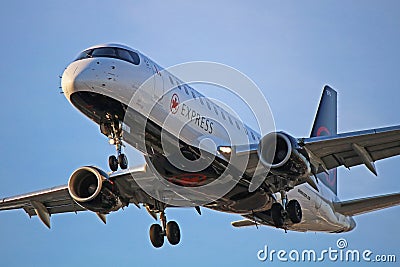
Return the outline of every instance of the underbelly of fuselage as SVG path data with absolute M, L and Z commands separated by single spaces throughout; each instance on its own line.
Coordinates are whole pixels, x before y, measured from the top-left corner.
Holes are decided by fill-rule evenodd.
M 111 117 L 116 118 L 123 121 L 123 141 L 143 153 L 148 164 L 152 164 L 157 173 L 169 182 L 179 186 L 188 187 L 197 187 L 212 183 L 217 180 L 224 171 L 227 163 L 222 159 L 213 155 L 209 155 L 213 160 L 210 165 L 200 171 L 190 172 L 171 163 L 163 154 L 163 146 L 161 140 L 161 127 L 138 112 L 110 97 L 92 92 L 79 91 L 72 94 L 70 98 L 72 104 L 86 116 L 99 125 Z M 206 205 L 209 208 L 220 211 L 241 214 L 247 214 L 257 211 L 268 210 L 272 204 L 272 199 L 268 193 L 263 190 L 258 190 L 250 193 L 248 190 L 248 183 L 237 177 L 237 184 L 228 192 L 221 197 Z M 169 134 L 168 138 L 164 136 L 163 141 L 171 139 L 169 143 L 174 145 L 179 144 L 179 150 L 187 160 L 197 161 L 200 153 L 198 148 L 190 146 L 181 140 L 176 140 L 175 135 Z M 204 156 L 207 152 L 202 151 Z M 165 131 L 162 133 L 168 135 Z

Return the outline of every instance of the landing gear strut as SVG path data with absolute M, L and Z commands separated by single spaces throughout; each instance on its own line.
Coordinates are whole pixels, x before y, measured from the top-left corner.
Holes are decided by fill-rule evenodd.
M 122 147 L 124 146 L 122 140 L 122 124 L 119 120 L 111 119 L 112 115 L 107 115 L 107 121 L 100 123 L 100 128 L 101 132 L 109 138 L 109 143 L 115 146 L 117 152 L 117 156 L 111 155 L 108 160 L 109 166 L 112 171 L 118 171 L 118 166 L 122 169 L 127 169 L 128 165 L 128 161 L 126 155 L 122 153 Z
M 180 241 L 180 230 L 179 225 L 174 221 L 167 222 L 164 210 L 163 212 L 160 212 L 160 217 L 161 225 L 159 224 L 155 224 L 151 225 L 149 233 L 150 233 L 150 240 L 153 246 L 157 248 L 161 247 L 164 243 L 164 237 L 166 236 L 168 240 L 171 245 L 177 245 Z
M 300 205 L 298 201 L 294 199 L 293 199 L 288 202 L 286 191 L 282 190 L 281 193 L 280 191 L 281 195 L 282 204 L 278 203 L 273 203 L 271 209 L 271 216 L 274 223 L 276 227 L 282 227 L 284 224 L 286 218 L 288 217 L 292 223 L 300 223 L 302 218 L 302 210 Z

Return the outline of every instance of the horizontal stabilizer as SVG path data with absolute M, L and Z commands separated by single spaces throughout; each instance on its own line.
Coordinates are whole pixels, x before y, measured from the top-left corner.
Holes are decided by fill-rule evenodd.
M 256 223 L 254 221 L 248 220 L 238 220 L 240 221 L 235 221 L 231 223 L 233 225 L 231 226 L 238 227 L 243 227 L 252 226 L 256 226 Z
M 394 194 L 384 195 L 359 199 L 340 202 L 334 202 L 334 208 L 336 212 L 349 216 L 358 215 L 378 210 L 398 205 L 400 204 L 400 193 L 396 193 Z

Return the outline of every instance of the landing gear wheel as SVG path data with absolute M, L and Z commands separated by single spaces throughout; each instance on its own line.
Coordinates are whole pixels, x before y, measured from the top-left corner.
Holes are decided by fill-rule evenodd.
M 118 162 L 117 158 L 113 155 L 112 154 L 109 158 L 108 162 L 109 164 L 110 169 L 113 171 L 117 171 L 118 169 Z
M 125 154 L 120 154 L 118 157 L 118 161 L 119 165 L 121 168 L 122 169 L 127 169 L 128 165 L 128 160 Z
M 171 221 L 167 223 L 166 230 L 166 235 L 168 240 L 171 245 L 177 245 L 180 241 L 180 231 L 179 226 L 175 221 Z
M 274 223 L 276 227 L 282 227 L 284 223 L 284 210 L 283 206 L 279 203 L 273 203 L 271 209 L 271 216 Z
M 290 219 L 293 223 L 300 223 L 302 218 L 302 210 L 300 205 L 298 201 L 293 199 L 288 202 L 286 209 L 288 213 L 288 215 Z
M 157 248 L 161 247 L 163 245 L 164 241 L 164 237 L 162 227 L 158 224 L 152 224 L 149 231 L 150 235 L 150 240 L 153 246 Z
M 121 169 L 127 169 L 128 165 L 128 161 L 126 156 L 122 152 L 122 147 L 124 146 L 122 133 L 123 133 L 122 127 L 122 123 L 119 119 L 117 115 L 113 114 L 107 113 L 103 119 L 102 117 L 102 121 L 100 124 L 100 129 L 101 133 L 107 136 L 110 144 L 115 146 L 117 152 L 115 156 L 109 156 L 109 167 L 113 172 L 118 170 L 118 167 L 121 167 Z

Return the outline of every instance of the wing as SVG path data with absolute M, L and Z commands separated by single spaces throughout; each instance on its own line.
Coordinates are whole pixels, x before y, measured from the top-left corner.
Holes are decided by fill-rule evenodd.
M 109 179 L 118 186 L 119 196 L 123 199 L 125 204 L 132 203 L 139 207 L 142 203 L 153 217 L 152 209 L 155 208 L 157 200 L 151 196 L 158 196 L 157 199 L 164 199 L 166 204 L 173 200 L 175 204 L 186 200 L 178 193 L 163 187 L 156 187 L 161 184 L 158 178 L 148 166 L 147 163 L 139 166 L 126 170 L 113 173 L 109 175 Z M 7 210 L 22 209 L 30 216 L 38 216 L 45 225 L 50 229 L 50 219 L 51 215 L 61 213 L 85 211 L 86 209 L 76 203 L 69 193 L 67 185 L 60 186 L 38 191 L 6 198 L 0 199 L 0 210 Z M 103 222 L 106 223 L 105 214 L 101 213 L 96 213 Z M 194 199 L 195 195 L 188 197 Z M 165 208 L 171 205 L 165 204 Z
M 33 216 L 38 215 L 38 216 L 46 226 L 50 228 L 50 218 L 51 214 L 63 213 L 68 212 L 76 212 L 85 210 L 81 206 L 77 205 L 70 195 L 68 189 L 66 185 L 62 185 L 64 186 L 60 186 L 38 191 L 20 195 L 12 197 L 4 198 L 0 200 L 0 210 L 23 209 L 30 217 Z
M 371 197 L 359 199 L 340 202 L 334 202 L 334 208 L 336 212 L 349 216 L 358 215 L 382 209 L 389 207 L 395 206 L 400 204 L 400 193 L 391 194 L 387 195 Z
M 316 137 L 300 139 L 300 144 L 305 148 L 309 155 L 311 163 L 315 166 L 318 166 L 318 172 L 331 169 L 342 165 L 348 168 L 358 165 L 363 164 L 376 175 L 376 170 L 374 164 L 375 161 L 395 156 L 400 154 L 400 126 L 389 127 L 355 132 L 339 134 L 334 136 Z
M 350 167 L 363 164 L 376 175 L 377 174 L 374 162 L 378 160 L 395 156 L 400 154 L 400 126 L 395 126 L 383 128 L 345 133 L 331 136 L 325 136 L 297 139 L 299 147 L 305 150 L 315 173 L 327 172 L 329 170 L 341 166 Z M 221 146 L 217 148 L 222 156 L 228 148 L 239 157 L 243 157 L 243 161 L 247 161 L 246 175 L 253 178 L 251 179 L 249 190 L 252 191 L 259 187 L 265 179 L 270 175 L 261 163 L 257 151 L 259 144 L 252 144 L 240 146 Z M 303 179 L 296 182 L 296 185 L 306 182 L 316 189 L 316 186 L 312 179 Z
M 38 216 L 43 223 L 50 229 L 50 219 L 51 215 L 61 213 L 86 211 L 86 209 L 77 204 L 70 195 L 68 189 L 67 185 L 60 186 L 24 194 L 0 199 L 0 210 L 6 210 L 23 209 L 30 217 L 34 216 Z M 155 178 L 154 174 L 144 165 L 120 172 L 116 172 L 110 175 L 109 179 L 115 182 L 120 190 L 121 196 L 129 202 L 138 205 L 139 203 L 148 204 L 154 204 L 154 199 L 148 194 L 142 190 L 136 182 L 136 179 L 147 180 L 149 185 Z M 105 221 L 105 215 L 103 214 L 96 213 L 104 223 Z M 172 193 L 166 192 L 164 193 L 169 197 L 173 197 Z

